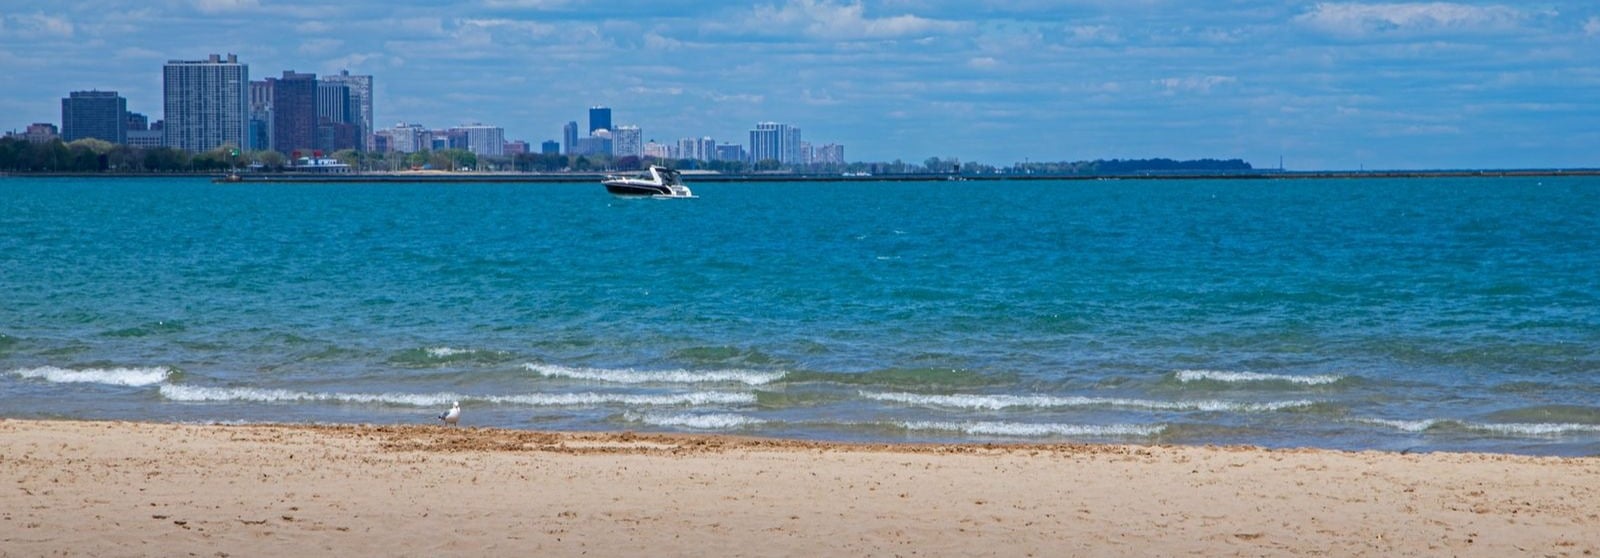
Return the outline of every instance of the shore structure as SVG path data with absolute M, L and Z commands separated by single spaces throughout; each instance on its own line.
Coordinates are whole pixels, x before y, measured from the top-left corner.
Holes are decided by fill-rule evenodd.
M 82 555 L 518 555 L 960 555 L 1043 556 L 1099 555 L 1590 556 L 1600 552 L 1600 458 L 1546 458 L 1484 454 L 1411 454 L 1215 447 L 1088 445 L 860 445 L 725 437 L 618 433 L 559 433 L 429 426 L 200 425 L 0 419 L 0 556 Z

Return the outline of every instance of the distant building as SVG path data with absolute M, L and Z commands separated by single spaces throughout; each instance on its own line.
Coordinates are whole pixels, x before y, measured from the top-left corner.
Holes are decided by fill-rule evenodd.
M 162 130 L 129 130 L 127 134 L 126 146 L 138 148 L 147 149 L 163 146 L 164 136 Z
M 252 150 L 270 150 L 274 148 L 273 139 L 273 86 L 275 80 L 250 81 L 247 88 L 248 117 L 247 147 Z
M 541 143 L 541 153 L 544 155 L 557 155 L 561 154 L 561 144 L 553 140 L 547 140 Z
M 284 71 L 282 78 L 269 78 L 272 90 L 272 137 L 273 149 L 292 158 L 298 158 L 296 154 L 309 155 L 317 146 L 317 83 L 315 74 Z
M 598 106 L 594 106 L 589 109 L 589 132 L 592 137 L 598 130 L 608 130 L 612 129 L 612 113 L 610 107 Z
M 126 130 L 130 132 L 135 131 L 144 131 L 149 129 L 149 124 L 148 117 L 144 114 L 132 112 L 125 113 Z
M 49 123 L 33 123 L 28 126 L 21 138 L 33 143 L 47 143 L 59 139 L 59 131 L 56 125 Z
M 349 87 L 342 83 L 336 83 L 319 80 L 317 84 L 317 139 L 316 148 L 326 153 L 347 149 L 363 150 L 367 143 L 361 137 L 360 126 L 353 121 L 359 109 Z
M 574 121 L 569 121 L 563 128 L 563 153 L 569 154 L 573 154 L 578 140 L 578 124 Z
M 799 128 L 773 122 L 763 122 L 757 124 L 755 129 L 750 131 L 750 161 L 755 162 L 767 160 L 774 160 L 782 164 L 798 164 L 803 163 L 800 150 L 801 132 Z
M 815 148 L 812 163 L 841 165 L 845 164 L 844 146 L 831 143 Z
M 590 136 L 578 139 L 576 144 L 571 154 L 581 156 L 604 155 L 611 153 L 611 140 L 608 132 L 605 137 Z M 598 132 L 605 132 L 605 130 L 601 130 Z
M 529 145 L 526 141 L 516 140 L 505 142 L 502 152 L 505 155 L 511 156 L 529 153 Z
M 431 149 L 431 136 L 422 125 L 414 124 L 398 123 L 394 127 L 380 132 L 387 137 L 388 146 L 391 151 L 403 153 L 414 153 Z
M 351 105 L 348 109 L 347 122 L 356 126 L 358 135 L 361 139 L 358 148 L 369 151 L 375 151 L 372 138 L 375 131 L 373 125 L 373 77 L 369 75 L 352 75 L 346 70 L 342 70 L 339 74 L 323 76 L 321 82 L 342 84 L 348 89 Z
M 744 161 L 746 158 L 743 146 L 738 144 L 723 144 L 716 146 L 716 160 L 721 161 Z
M 192 61 L 170 60 L 163 67 L 164 125 L 164 145 L 194 152 L 205 152 L 224 145 L 246 146 L 248 65 L 238 62 L 236 55 L 229 54 L 225 60 L 213 53 L 207 60 Z
M 451 130 L 452 135 L 460 135 L 464 140 L 464 148 L 473 153 L 479 155 L 499 156 L 504 154 L 504 148 L 505 142 L 503 129 L 499 127 L 474 124 L 466 126 L 461 126 Z M 457 147 L 456 143 L 452 142 L 452 147 Z
M 116 144 L 126 143 L 127 120 L 126 99 L 114 91 L 77 91 L 69 93 L 69 97 L 61 99 L 61 138 L 68 142 L 90 138 L 97 139 Z
M 641 129 L 637 126 L 626 125 L 617 127 L 612 133 L 612 152 L 615 157 L 640 157 L 644 156 Z
M 653 141 L 644 143 L 643 150 L 645 157 L 652 157 L 658 159 L 672 159 L 671 146 Z

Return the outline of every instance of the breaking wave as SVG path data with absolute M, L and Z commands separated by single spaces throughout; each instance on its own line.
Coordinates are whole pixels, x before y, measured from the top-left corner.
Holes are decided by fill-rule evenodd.
M 1204 370 L 1180 370 L 1175 373 L 1176 380 L 1184 383 L 1206 381 L 1229 383 L 1275 382 L 1288 383 L 1304 385 L 1324 385 L 1336 383 L 1347 377 L 1339 375 L 1308 375 L 1304 376 L 1232 371 Z
M 1210 400 L 1188 401 L 1164 401 L 1118 398 L 1100 398 L 1075 396 L 953 395 L 930 395 L 906 393 L 877 393 L 861 392 L 861 396 L 868 399 L 912 405 L 992 410 L 1015 408 L 1106 407 L 1118 407 L 1156 410 L 1179 411 L 1263 412 L 1308 407 L 1318 402 L 1308 400 L 1296 400 L 1253 403 Z
M 90 369 L 70 369 L 47 366 L 37 368 L 13 370 L 12 373 L 24 378 L 37 379 L 57 383 L 92 383 L 136 387 L 156 385 L 167 380 L 173 372 L 172 368 L 162 367 Z
M 900 425 L 909 430 L 934 430 L 960 432 L 964 434 L 1016 437 L 1045 437 L 1054 436 L 1077 437 L 1148 437 L 1160 434 L 1166 429 L 1166 425 L 1144 425 L 1126 424 L 1092 425 L 1045 423 L 981 422 L 905 422 Z
M 416 394 L 394 393 L 321 393 L 276 389 L 207 387 L 164 384 L 160 388 L 161 397 L 175 401 L 318 402 L 403 405 L 408 406 L 439 406 L 448 405 L 455 401 L 510 405 L 543 406 L 590 406 L 613 405 L 680 406 L 747 404 L 757 401 L 754 393 L 712 392 L 698 392 L 666 394 L 565 393 L 508 395 L 468 395 L 453 393 Z
M 683 370 L 643 371 L 628 369 L 608 369 L 586 368 L 527 363 L 523 366 L 528 370 L 547 377 L 565 378 L 625 384 L 662 383 L 692 384 L 697 383 L 738 383 L 748 385 L 765 385 L 784 378 L 785 372 L 762 372 L 746 370 L 721 370 L 703 371 Z

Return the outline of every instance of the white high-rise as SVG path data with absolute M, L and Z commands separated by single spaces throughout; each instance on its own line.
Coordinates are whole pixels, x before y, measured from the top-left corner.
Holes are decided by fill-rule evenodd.
M 478 124 L 456 127 L 456 129 L 466 134 L 467 149 L 474 154 L 497 156 L 504 154 L 504 135 L 503 128 Z
M 618 158 L 631 156 L 636 157 L 641 157 L 645 155 L 641 128 L 635 125 L 621 125 L 612 130 L 613 154 Z
M 248 66 L 238 62 L 236 55 L 230 53 L 225 59 L 213 53 L 207 60 L 192 61 L 170 60 L 164 67 L 164 145 L 198 153 L 229 145 L 239 148 L 247 147 L 248 117 Z
M 804 162 L 801 157 L 801 129 L 780 123 L 763 122 L 757 124 L 755 129 L 750 131 L 750 157 L 752 162 L 767 160 L 774 160 L 782 164 L 799 164 Z

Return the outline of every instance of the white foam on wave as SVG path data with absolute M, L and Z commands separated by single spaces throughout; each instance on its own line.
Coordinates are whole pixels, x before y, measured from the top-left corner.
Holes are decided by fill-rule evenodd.
M 685 370 L 641 371 L 630 369 L 603 369 L 559 366 L 546 364 L 526 363 L 523 368 L 544 376 L 627 384 L 656 383 L 677 383 L 682 384 L 705 383 L 739 383 L 747 385 L 765 385 L 784 378 L 785 372 L 762 372 L 747 370 L 723 370 L 701 371 Z
M 1439 423 L 1439 421 L 1434 419 L 1418 420 L 1399 420 L 1366 418 L 1364 419 L 1356 419 L 1356 422 L 1371 424 L 1388 427 L 1406 432 L 1416 433 L 1425 431 Z
M 1281 382 L 1305 385 L 1323 385 L 1335 383 L 1342 380 L 1345 376 L 1335 375 L 1287 375 L 1233 371 L 1205 370 L 1178 370 L 1175 378 L 1180 382 L 1212 381 L 1230 383 L 1269 382 Z
M 1157 424 L 1153 425 L 1122 424 L 1100 425 L 1065 424 L 1056 423 L 980 422 L 912 422 L 900 423 L 905 428 L 911 430 L 931 430 L 952 431 L 975 435 L 985 435 L 1019 437 L 1038 437 L 1057 436 L 1080 437 L 1146 437 L 1158 435 L 1166 430 L 1166 425 Z
M 1465 426 L 1470 429 L 1505 435 L 1539 437 L 1554 437 L 1566 434 L 1579 433 L 1600 433 L 1600 425 L 1575 423 L 1470 423 Z
M 1504 436 L 1550 437 L 1579 433 L 1600 433 L 1600 424 L 1564 423 L 1477 423 L 1451 420 L 1429 419 L 1408 421 L 1402 420 L 1363 418 L 1355 422 L 1385 426 L 1406 432 L 1415 433 L 1425 432 L 1438 426 L 1450 425 L 1460 429 Z
M 24 378 L 43 380 L 56 383 L 92 383 L 136 387 L 156 385 L 166 380 L 172 374 L 172 369 L 165 367 L 90 369 L 69 369 L 50 366 L 36 368 L 12 370 L 12 373 Z
M 730 413 L 689 414 L 627 413 L 624 418 L 631 421 L 644 423 L 652 426 L 675 427 L 708 430 L 727 430 L 761 425 L 766 424 L 766 420 Z
M 461 349 L 450 347 L 431 347 L 424 350 L 430 357 L 437 358 L 446 358 L 454 356 L 474 353 L 476 351 L 469 349 Z
M 1316 401 L 1304 400 L 1277 401 L 1256 403 L 1209 400 L 1187 401 L 1164 401 L 1118 398 L 1099 398 L 1076 396 L 1062 397 L 1056 396 L 976 395 L 930 395 L 907 393 L 882 393 L 860 392 L 861 396 L 869 399 L 913 405 L 992 410 L 1011 408 L 1120 407 L 1154 410 L 1187 411 L 1264 412 L 1306 407 L 1316 404 Z
M 320 393 L 277 389 L 212 387 L 163 384 L 160 388 L 161 397 L 176 401 L 327 402 L 400 405 L 426 407 L 448 405 L 455 401 L 472 401 L 495 404 L 538 406 L 595 406 L 613 404 L 651 406 L 688 406 L 755 403 L 757 397 L 752 393 L 718 392 L 699 392 L 667 394 L 560 393 L 487 396 L 475 396 L 452 393 L 418 394 L 392 393 Z

